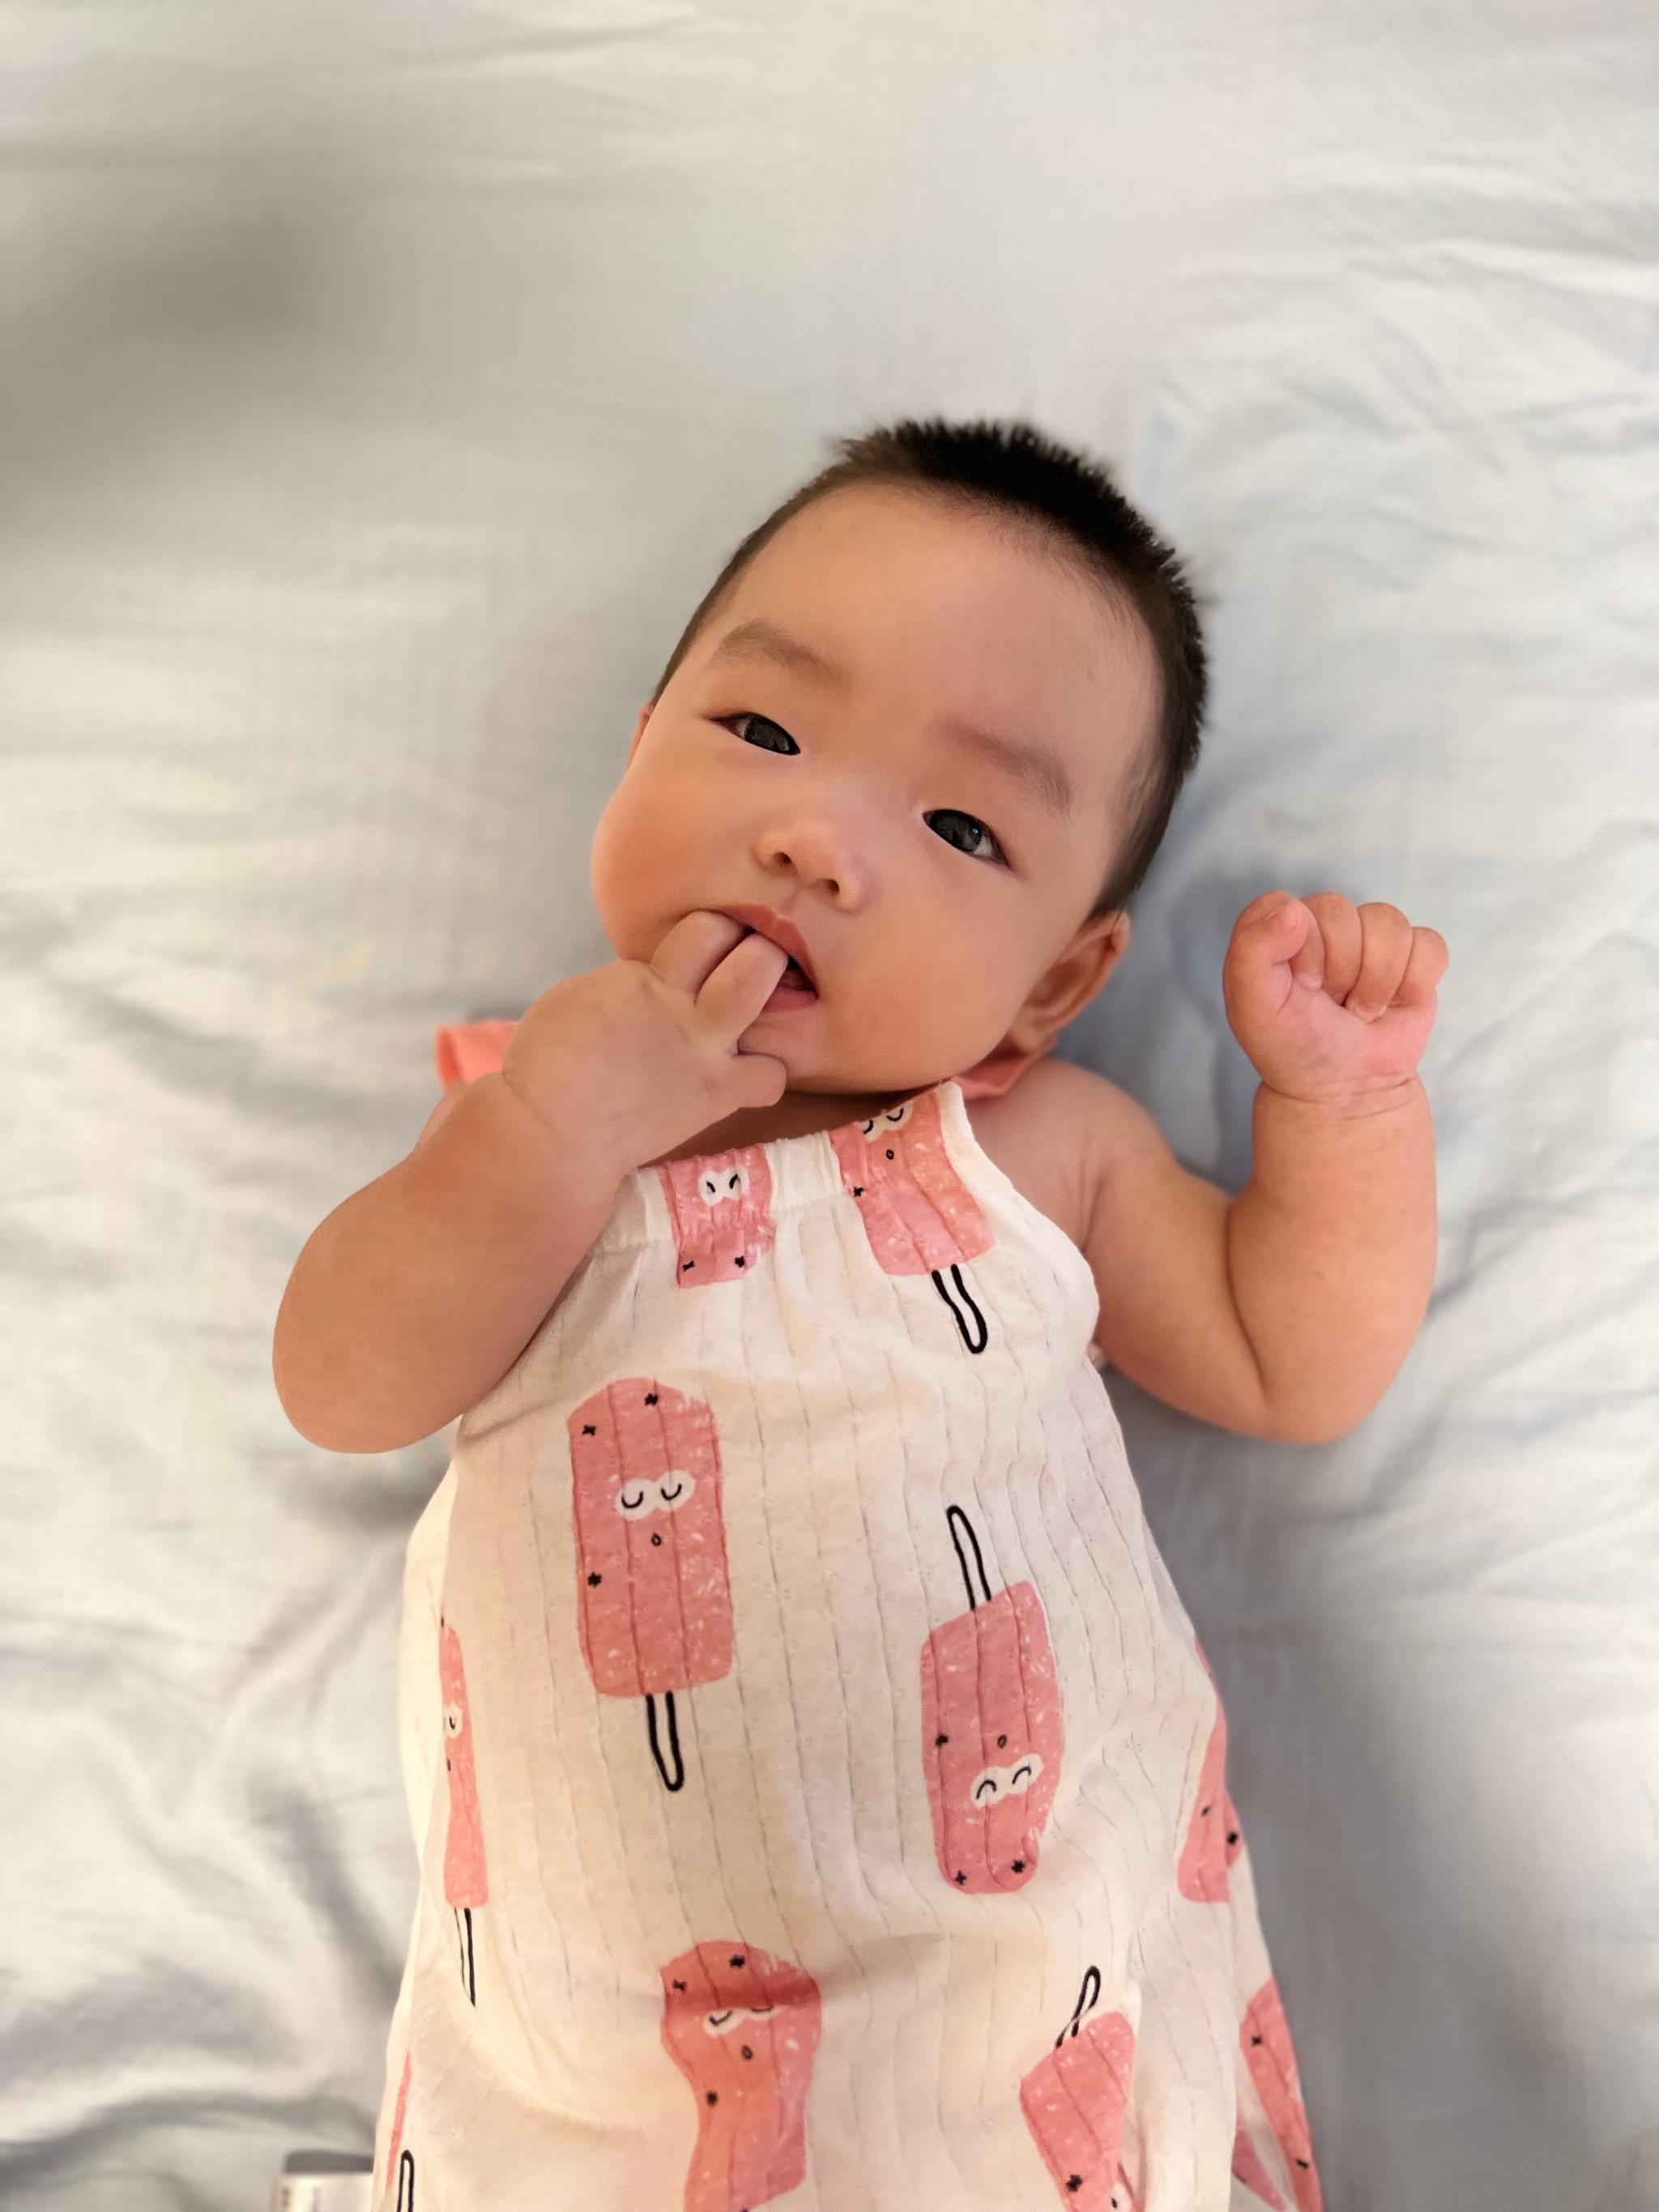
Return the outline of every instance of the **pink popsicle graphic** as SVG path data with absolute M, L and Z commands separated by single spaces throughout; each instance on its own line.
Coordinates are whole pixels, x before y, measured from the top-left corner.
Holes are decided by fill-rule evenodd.
M 747 1146 L 702 1158 L 665 1163 L 658 1170 L 672 1225 L 677 1256 L 677 1285 L 684 1289 L 744 1278 L 773 1245 L 775 1232 L 771 1213 L 771 1176 L 763 1147 Z
M 969 1608 L 932 1631 L 921 1651 L 922 1755 L 938 1863 L 945 1881 L 963 1893 L 982 1894 L 1021 1888 L 1036 1869 L 1040 1838 L 1054 1801 L 1063 1749 L 1062 1718 L 1054 1662 L 1045 1617 L 1033 1585 L 1024 1581 L 992 1597 L 978 1541 L 966 1513 L 948 1506 L 947 1520 L 967 1593 Z
M 1249 2188 L 1272 2212 L 1286 2212 L 1285 2200 L 1267 2170 L 1242 2118 L 1237 2129 L 1231 2170 L 1233 2176 Z
M 445 1760 L 448 1780 L 449 1814 L 444 1864 L 444 1895 L 455 1911 L 463 1984 L 471 2002 L 477 2003 L 472 1912 L 489 1900 L 471 1727 L 459 1633 L 440 1616 L 439 1657 Z
M 685 1780 L 673 1693 L 723 1678 L 732 1665 L 732 1621 L 722 1516 L 720 1458 L 713 1415 L 707 1403 L 650 1378 L 630 1376 L 604 1385 L 568 1415 L 581 1649 L 595 1687 L 602 1695 L 645 1699 L 650 1749 L 665 1787 L 678 1791 Z M 665 1711 L 666 1747 L 659 1737 L 658 1698 Z
M 988 1251 L 994 1242 L 979 1207 L 957 1174 L 945 1148 L 938 1092 L 923 1092 L 875 1116 L 829 1132 L 840 1166 L 843 1188 L 859 1206 L 872 1254 L 885 1273 L 897 1278 L 929 1273 L 969 1352 L 981 1352 L 988 1340 L 988 1324 L 964 1284 L 960 1264 Z
M 1182 1896 L 1196 1902 L 1222 1902 L 1230 1896 L 1229 1869 L 1243 1850 L 1242 1827 L 1225 1785 L 1226 1723 L 1218 1686 L 1215 1717 L 1202 1763 L 1194 1805 L 1177 1869 L 1177 1886 Z M 1200 1646 L 1197 1653 L 1214 1687 L 1214 1677 Z
M 1083 2025 L 1083 2015 L 1098 1999 L 1101 1980 L 1097 1968 L 1087 1969 L 1074 2014 L 1051 2051 L 1022 2079 L 1019 2099 L 1027 2125 L 1063 2203 L 1080 2212 L 1137 2212 L 1120 2154 L 1134 2060 L 1135 2031 L 1121 2012 L 1103 2015 Z
M 820 2032 L 821 2001 L 817 1984 L 803 1969 L 737 1940 L 702 1942 L 660 1969 L 664 1994 L 661 2039 L 697 2097 L 698 2130 L 684 2188 L 684 2212 L 742 2212 L 798 2188 L 805 2175 L 805 2106 Z
M 1311 2141 L 1288 2023 L 1274 1978 L 1270 1977 L 1251 2001 L 1241 2026 L 1241 2046 L 1264 2109 L 1285 2160 L 1298 2212 L 1322 2212 L 1322 2194 L 1313 2159 Z
M 403 2212 L 404 2191 L 399 2154 L 406 2111 L 410 2077 L 411 2054 L 406 2051 L 395 2109 L 389 2144 L 385 2187 L 388 2191 L 392 2189 L 394 2174 L 398 2176 L 398 2212 Z M 413 2160 L 405 2152 L 403 2156 L 408 2160 L 410 2179 L 409 2195 L 412 2196 Z

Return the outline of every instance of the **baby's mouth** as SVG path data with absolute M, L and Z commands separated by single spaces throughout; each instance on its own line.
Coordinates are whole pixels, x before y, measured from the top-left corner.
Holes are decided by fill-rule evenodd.
M 816 991 L 795 960 L 792 957 L 775 988 L 798 992 L 805 996 L 817 996 Z
M 774 988 L 778 990 L 799 993 L 804 997 L 817 997 L 818 994 L 816 987 L 793 955 L 787 955 L 787 964 Z M 764 932 L 750 929 L 748 933 L 765 935 Z M 768 939 L 769 943 L 776 941 Z

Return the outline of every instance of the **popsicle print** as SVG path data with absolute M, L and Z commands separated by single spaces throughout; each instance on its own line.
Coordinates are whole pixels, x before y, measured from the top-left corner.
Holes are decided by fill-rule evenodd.
M 772 1180 L 764 1152 L 760 1146 L 746 1146 L 702 1158 L 665 1163 L 657 1170 L 670 1214 L 677 1258 L 677 1285 L 684 1289 L 744 1278 L 772 1247 L 776 1231 L 771 1214 Z
M 929 1273 L 970 1353 L 983 1352 L 988 1340 L 988 1326 L 963 1279 L 962 1264 L 986 1252 L 994 1242 L 981 1212 L 949 1158 L 943 1139 L 939 1095 L 936 1091 L 919 1094 L 882 1113 L 828 1133 L 840 1165 L 842 1186 L 858 1205 L 873 1255 L 886 1274 L 898 1278 Z
M 1177 1886 L 1182 1896 L 1196 1902 L 1225 1902 L 1230 1893 L 1229 1869 L 1243 1850 L 1242 1826 L 1225 1785 L 1226 1724 L 1218 1687 L 1200 1646 L 1197 1653 L 1217 1692 L 1215 1717 L 1201 1765 L 1194 1805 L 1177 1869 Z
M 1288 2023 L 1274 1978 L 1270 1977 L 1251 2000 L 1241 2025 L 1241 2046 L 1267 2118 L 1285 2158 L 1298 2212 L 1322 2212 L 1322 2194 L 1313 2159 L 1310 2136 Z
M 796 2189 L 805 2177 L 805 2106 L 820 2033 L 821 1995 L 812 1977 L 792 1961 L 779 1960 L 739 1940 L 703 1942 L 662 1967 L 664 2046 L 696 2094 L 698 2128 L 684 2187 L 684 2212 L 742 2212 Z
M 1287 2212 L 1285 2199 L 1267 2172 L 1243 2120 L 1239 2120 L 1237 2130 L 1231 2170 L 1233 2177 L 1244 2184 L 1272 2212 Z
M 922 1755 L 938 1865 L 947 1883 L 969 1894 L 1020 1889 L 1036 1870 L 1040 1837 L 1054 1802 L 1063 1749 L 1062 1718 L 1054 1662 L 1045 1616 L 1032 1584 L 1023 1581 L 992 1597 L 978 1540 L 965 1512 L 951 1504 L 945 1514 L 968 1596 L 968 1610 L 932 1631 L 921 1651 Z
M 457 1631 L 440 1616 L 439 1658 L 446 1771 L 448 1778 L 449 1814 L 444 1864 L 445 1896 L 455 1913 L 462 1981 L 471 2002 L 477 2004 L 473 1911 L 488 1902 L 488 1890 L 471 1729 L 460 1641 Z
M 409 2151 L 400 2152 L 410 2079 L 411 2054 L 406 2051 L 394 2113 L 388 2151 L 385 2187 L 388 2193 L 392 2190 L 394 2174 L 397 2179 L 396 2212 L 412 2212 L 414 2192 L 414 2160 Z
M 1120 2155 L 1134 2061 L 1135 2033 L 1127 2015 L 1115 2012 L 1083 2023 L 1083 2014 L 1098 2002 L 1102 1978 L 1093 1966 L 1087 1968 L 1073 2015 L 1049 2052 L 1022 2079 L 1019 2100 L 1031 2136 L 1064 2203 L 1082 2212 L 1138 2212 Z
M 713 1414 L 705 1402 L 648 1377 L 630 1376 L 604 1385 L 568 1415 L 581 1650 L 595 1687 L 602 1695 L 645 1699 L 650 1750 L 665 1788 L 678 1792 L 685 1779 L 674 1693 L 725 1677 L 732 1664 L 732 1621 L 722 1516 L 720 1458 Z

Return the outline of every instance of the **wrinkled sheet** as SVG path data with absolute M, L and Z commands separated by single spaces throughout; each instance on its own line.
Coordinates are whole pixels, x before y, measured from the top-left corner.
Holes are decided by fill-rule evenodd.
M 0 804 L 4 818 L 5 1187 L 0 1226 L 7 1758 L 0 2203 L 95 2212 L 262 2207 L 287 2149 L 368 2147 L 416 1873 L 398 1766 L 393 1667 L 404 1547 L 447 1462 L 446 1435 L 379 1458 L 319 1453 L 287 1427 L 268 1375 L 271 1322 L 294 1256 L 326 1211 L 404 1152 L 432 1105 L 434 1025 L 519 1011 L 549 982 L 607 957 L 586 891 L 587 842 L 650 682 L 731 545 L 846 432 L 898 411 L 1022 412 L 1098 450 L 1190 556 L 1207 602 L 1217 682 L 1204 758 L 1138 908 L 1129 955 L 1065 1047 L 1143 1100 L 1188 1164 L 1232 1189 L 1248 1175 L 1252 1074 L 1224 1024 L 1220 958 L 1239 908 L 1270 886 L 1389 900 L 1446 935 L 1453 958 L 1425 1070 L 1439 1132 L 1443 1248 L 1428 1322 L 1384 1403 L 1346 1438 L 1299 1450 L 1206 1430 L 1109 1376 L 1154 1526 L 1229 1703 L 1231 1767 L 1334 2212 L 1639 2212 L 1659 2205 L 1659 1486 L 1655 1480 L 1659 1059 L 1656 929 L 1659 21 L 1638 0 L 1207 4 L 763 8 L 757 0 L 491 0 L 443 8 L 0 0 L 7 196 L 0 236 Z

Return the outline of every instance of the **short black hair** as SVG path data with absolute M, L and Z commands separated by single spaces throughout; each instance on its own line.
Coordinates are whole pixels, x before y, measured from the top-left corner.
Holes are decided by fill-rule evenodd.
M 1118 489 L 1103 465 L 1019 420 L 950 422 L 934 417 L 902 420 L 834 441 L 840 457 L 782 502 L 738 544 L 693 614 L 650 698 L 653 708 L 687 652 L 749 564 L 780 528 L 808 505 L 848 485 L 890 483 L 915 489 L 1035 527 L 1056 556 L 1137 612 L 1153 644 L 1160 672 L 1161 704 L 1154 744 L 1131 795 L 1131 826 L 1087 920 L 1122 909 L 1140 885 L 1164 835 L 1179 791 L 1197 759 L 1206 690 L 1206 662 L 1195 598 L 1176 554 Z

